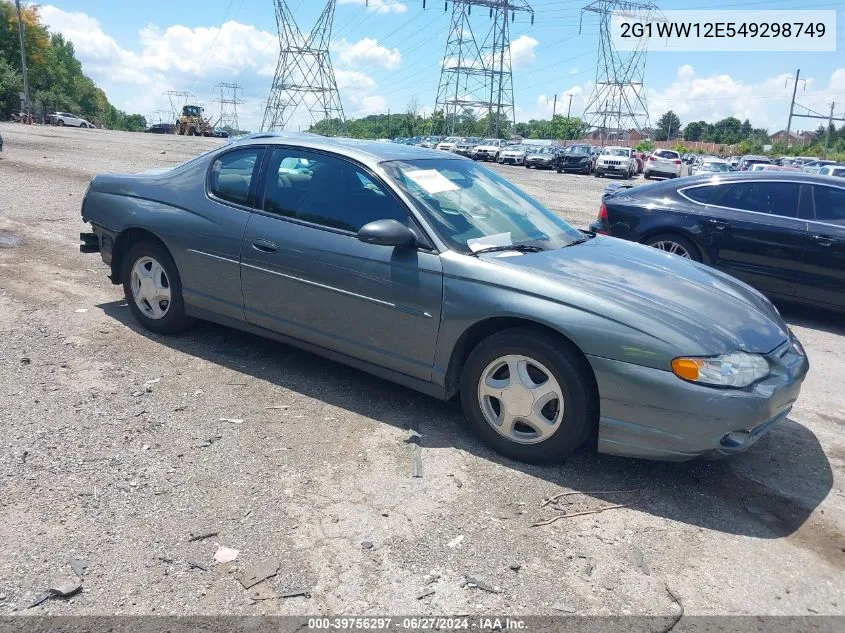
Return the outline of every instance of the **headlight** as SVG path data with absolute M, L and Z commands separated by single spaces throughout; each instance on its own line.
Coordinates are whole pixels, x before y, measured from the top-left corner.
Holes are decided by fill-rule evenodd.
M 672 369 L 677 376 L 689 381 L 712 386 L 743 388 L 769 375 L 770 368 L 767 360 L 761 355 L 742 352 L 735 352 L 727 355 L 703 358 L 687 357 L 675 358 L 672 362 Z

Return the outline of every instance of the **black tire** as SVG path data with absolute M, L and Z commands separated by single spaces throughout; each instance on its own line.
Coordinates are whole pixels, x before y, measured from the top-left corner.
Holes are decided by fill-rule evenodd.
M 461 379 L 461 401 L 465 416 L 481 439 L 499 453 L 515 460 L 531 463 L 561 462 L 588 438 L 596 426 L 598 418 L 598 406 L 589 365 L 580 353 L 566 342 L 544 333 L 525 328 L 516 328 L 499 332 L 483 340 L 474 348 L 466 362 Z M 477 394 L 477 385 L 486 367 L 497 358 L 509 354 L 522 354 L 534 359 L 549 369 L 560 386 L 564 401 L 564 413 L 558 429 L 546 440 L 531 444 L 522 444 L 507 438 L 497 432 L 485 418 Z
M 60 119 L 60 120 L 57 121 L 57 126 L 64 127 L 62 126 L 66 126 L 65 125 L 64 121 Z
M 650 174 L 646 172 L 644 172 L 644 179 L 647 180 L 651 180 L 651 178 L 652 178 Z
M 173 334 L 183 331 L 192 325 L 194 320 L 186 315 L 182 293 L 181 279 L 175 263 L 166 248 L 157 243 L 151 241 L 140 242 L 132 246 L 124 258 L 121 274 L 125 297 L 136 320 L 146 329 L 161 334 Z M 144 256 L 150 257 L 160 263 L 168 280 L 171 295 L 170 302 L 165 315 L 159 319 L 154 319 L 144 314 L 136 303 L 131 289 L 132 277 L 132 270 L 136 262 Z
M 695 244 L 687 238 L 681 235 L 670 233 L 665 233 L 652 236 L 643 241 L 643 244 L 654 247 L 658 242 L 672 242 L 676 243 L 685 249 L 689 255 L 689 258 L 697 262 L 702 262 L 701 252 Z
M 594 177 L 598 178 L 602 177 L 602 173 L 598 171 L 595 171 L 594 173 Z

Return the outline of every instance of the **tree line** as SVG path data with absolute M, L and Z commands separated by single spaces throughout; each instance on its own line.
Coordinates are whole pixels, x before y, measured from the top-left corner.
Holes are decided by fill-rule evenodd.
M 738 145 L 738 154 L 763 154 L 764 146 L 771 145 L 770 153 L 780 155 L 802 155 L 819 156 L 824 153 L 825 141 L 828 145 L 828 155 L 845 160 L 845 125 L 838 129 L 831 123 L 829 133 L 827 125 L 819 125 L 809 140 L 803 143 L 799 141 L 783 141 L 771 142 L 769 131 L 764 128 L 754 128 L 749 120 L 741 121 L 733 116 L 711 123 L 702 120 L 689 122 L 684 126 L 677 114 L 670 110 L 658 119 L 652 134 L 653 140 L 664 141 L 677 140 L 682 146 L 682 141 L 703 141 L 727 146 Z
M 126 113 L 111 105 L 102 89 L 83 73 L 81 62 L 76 58 L 73 44 L 60 34 L 52 33 L 42 24 L 37 6 L 22 7 L 30 98 L 37 111 L 67 111 L 79 115 L 93 123 L 112 129 L 142 131 L 147 126 L 143 115 Z M 6 119 L 20 109 L 20 94 L 23 90 L 17 11 L 12 3 L 0 0 L 0 118 Z
M 424 136 L 433 135 L 451 135 L 463 137 L 486 137 L 495 136 L 506 138 L 516 135 L 524 138 L 572 140 L 583 138 L 589 127 L 579 118 L 556 115 L 551 119 L 533 120 L 512 124 L 505 115 L 497 114 L 478 116 L 468 108 L 459 114 L 448 117 L 441 111 L 435 111 L 430 115 L 421 114 L 417 101 L 411 101 L 405 112 L 380 114 L 347 120 L 345 129 L 337 118 L 314 123 L 308 131 L 316 134 L 335 135 L 340 133 L 355 138 L 370 139 Z

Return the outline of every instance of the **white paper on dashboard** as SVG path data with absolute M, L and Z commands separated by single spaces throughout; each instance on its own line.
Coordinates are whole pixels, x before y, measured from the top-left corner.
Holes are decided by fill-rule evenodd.
M 467 239 L 467 246 L 474 252 L 487 248 L 501 246 L 511 246 L 513 244 L 510 232 L 506 232 L 478 238 Z
M 405 174 L 421 187 L 429 194 L 436 194 L 441 192 L 458 190 L 459 186 L 454 183 L 447 178 L 436 169 L 429 170 L 418 170 L 407 172 Z

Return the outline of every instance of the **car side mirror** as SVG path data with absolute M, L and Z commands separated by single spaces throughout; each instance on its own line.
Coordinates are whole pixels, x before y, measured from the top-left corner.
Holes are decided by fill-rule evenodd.
M 416 236 L 407 226 L 394 219 L 384 219 L 371 222 L 362 227 L 358 232 L 357 236 L 358 240 L 370 244 L 395 247 L 406 247 L 416 245 Z

